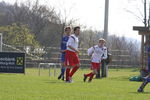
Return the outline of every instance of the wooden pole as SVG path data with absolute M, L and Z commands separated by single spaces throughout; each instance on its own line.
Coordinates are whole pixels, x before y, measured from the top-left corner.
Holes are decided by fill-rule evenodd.
M 140 56 L 141 60 L 141 66 L 143 70 L 144 66 L 144 35 L 142 35 L 141 40 L 141 58 Z

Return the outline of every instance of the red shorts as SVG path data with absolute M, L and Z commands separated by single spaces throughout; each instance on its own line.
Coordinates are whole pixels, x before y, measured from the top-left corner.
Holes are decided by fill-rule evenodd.
M 92 64 L 91 69 L 94 70 L 94 69 L 99 70 L 100 68 L 100 63 L 97 63 L 91 62 L 91 66 Z
M 80 63 L 78 56 L 76 53 L 68 50 L 66 51 L 65 60 L 65 65 L 68 66 L 75 66 Z

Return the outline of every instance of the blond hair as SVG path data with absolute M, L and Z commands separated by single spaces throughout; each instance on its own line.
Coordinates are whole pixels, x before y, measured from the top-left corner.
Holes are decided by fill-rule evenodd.
M 64 31 L 67 31 L 67 29 L 71 29 L 71 27 L 70 26 L 66 26 L 64 29 Z
M 102 38 L 100 38 L 99 41 L 104 41 L 106 44 L 106 40 Z

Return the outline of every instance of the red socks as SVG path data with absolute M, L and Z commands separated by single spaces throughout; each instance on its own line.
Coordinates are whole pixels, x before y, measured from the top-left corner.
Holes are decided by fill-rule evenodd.
M 85 74 L 85 76 L 90 77 L 93 73 L 92 72 L 88 74 Z
M 90 81 L 92 81 L 94 74 L 92 72 L 88 74 L 85 74 L 85 76 L 90 77 L 89 80 Z
M 78 66 L 75 66 L 72 70 L 70 74 L 70 76 L 71 78 L 74 74 L 79 68 Z
M 67 68 L 66 71 L 66 81 L 69 81 L 69 78 L 70 74 L 69 76 L 70 70 L 70 68 Z
M 67 68 L 66 71 L 66 81 L 68 81 L 70 77 L 72 77 L 74 74 L 79 68 L 78 66 L 75 66 L 70 73 L 70 68 Z
M 89 81 L 92 81 L 94 75 L 93 72 L 89 79 Z

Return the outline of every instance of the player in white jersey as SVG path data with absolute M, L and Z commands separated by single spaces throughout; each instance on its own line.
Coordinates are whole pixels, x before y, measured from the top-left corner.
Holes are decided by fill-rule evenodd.
M 73 34 L 70 36 L 68 42 L 67 43 L 66 58 L 65 56 L 66 60 L 65 58 L 65 64 L 67 68 L 66 69 L 66 82 L 68 83 L 72 82 L 72 77 L 74 74 L 79 68 L 80 60 L 79 62 L 78 53 L 79 53 L 78 48 L 78 44 L 79 42 L 78 37 L 80 33 L 80 27 L 75 27 L 74 30 L 74 34 Z M 71 69 L 72 67 L 72 71 Z
M 89 81 L 87 82 L 91 82 L 93 78 L 94 75 L 97 74 L 97 70 L 99 69 L 101 62 L 101 60 L 106 59 L 107 59 L 107 48 L 105 46 L 106 41 L 102 38 L 100 38 L 99 41 L 98 45 L 96 45 L 88 49 L 88 55 L 92 56 L 91 57 L 91 66 L 92 64 L 91 69 L 94 71 L 87 74 L 84 74 L 84 79 L 83 79 L 84 81 L 84 83 L 89 76 Z

